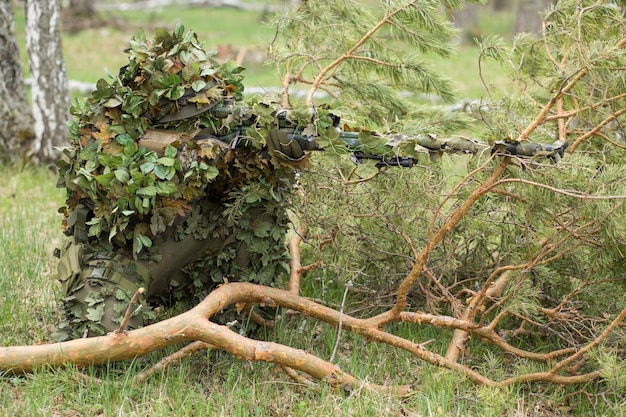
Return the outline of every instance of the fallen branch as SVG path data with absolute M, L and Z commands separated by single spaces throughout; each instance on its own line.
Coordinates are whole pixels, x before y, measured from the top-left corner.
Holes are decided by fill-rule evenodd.
M 512 354 L 520 358 L 543 362 L 547 362 L 576 352 L 576 348 L 567 348 L 544 353 L 529 351 L 517 348 L 508 343 L 490 326 L 482 326 L 466 319 L 459 319 L 447 316 L 429 314 L 420 312 L 403 312 L 400 317 L 402 321 L 414 322 L 420 325 L 427 324 L 437 327 L 454 329 L 460 333 L 458 339 L 463 340 L 470 335 L 473 335 L 496 346 L 506 353 Z
M 314 381 L 307 377 L 299 374 L 296 371 L 291 368 L 285 367 L 286 366 L 281 366 L 281 368 L 290 378 L 296 382 L 306 386 L 310 386 L 314 384 Z
M 138 302 L 139 298 L 145 291 L 143 287 L 140 287 L 134 294 L 127 308 L 124 316 L 120 324 L 119 328 L 114 331 L 114 333 L 121 333 L 125 331 L 127 326 L 128 322 L 133 314 L 135 308 Z
M 82 367 L 133 359 L 174 344 L 189 341 L 201 341 L 245 360 L 270 362 L 300 371 L 334 386 L 349 385 L 375 391 L 404 395 L 411 391 L 410 385 L 382 386 L 361 381 L 332 364 L 302 350 L 270 342 L 252 340 L 232 331 L 228 327 L 211 322 L 207 319 L 227 306 L 239 303 L 257 303 L 268 306 L 283 306 L 337 324 L 339 312 L 309 301 L 290 292 L 247 283 L 232 283 L 222 286 L 210 294 L 196 307 L 178 316 L 132 331 L 121 333 L 111 333 L 105 336 L 73 340 L 54 344 L 0 348 L 0 371 L 15 373 L 24 373 L 47 367 L 57 368 L 71 365 Z
M 301 270 L 302 266 L 301 264 L 300 245 L 304 236 L 306 236 L 307 230 L 306 225 L 301 224 L 289 241 L 288 246 L 289 252 L 291 259 L 290 277 L 287 289 L 295 294 L 299 294 L 301 277 Z
M 386 332 L 366 320 L 354 318 L 284 290 L 246 283 L 235 282 L 221 286 L 209 295 L 196 307 L 180 315 L 146 327 L 123 333 L 111 333 L 105 336 L 45 345 L 6 347 L 0 348 L 0 371 L 15 373 L 31 372 L 37 369 L 65 367 L 71 364 L 78 367 L 102 364 L 136 358 L 171 345 L 187 341 L 197 341 L 232 354 L 244 360 L 270 362 L 305 373 L 314 378 L 339 387 L 348 385 L 374 391 L 405 395 L 413 389 L 410 385 L 384 386 L 366 383 L 343 371 L 333 364 L 305 351 L 276 343 L 249 339 L 232 331 L 227 327 L 207 320 L 214 314 L 229 305 L 240 303 L 255 303 L 274 307 L 279 306 L 298 311 L 308 316 L 336 326 L 342 320 L 342 328 L 361 335 L 368 339 L 400 348 L 433 365 L 446 367 L 468 378 L 477 384 L 495 387 L 528 381 L 545 381 L 567 384 L 583 382 L 598 378 L 599 371 L 581 375 L 563 376 L 555 372 L 578 359 L 591 348 L 599 344 L 622 322 L 626 314 L 625 308 L 597 338 L 557 364 L 552 371 L 522 375 L 496 382 L 464 365 L 427 350 L 425 346 Z M 199 343 L 193 346 L 206 346 Z
M 505 270 L 498 278 L 494 280 L 492 285 L 492 279 L 495 275 L 492 274 L 483 287 L 483 291 L 472 298 L 460 319 L 472 323 L 480 307 L 485 305 L 490 299 L 500 297 L 504 290 L 508 282 L 510 276 L 511 270 Z M 456 328 L 446 354 L 446 359 L 454 362 L 458 361 L 462 353 L 465 349 L 466 343 L 469 338 L 470 334 L 468 330 Z
M 163 370 L 172 364 L 201 350 L 211 349 L 215 349 L 215 347 L 207 343 L 201 341 L 197 341 L 188 345 L 174 353 L 162 359 L 157 363 L 151 367 L 143 371 L 135 377 L 135 380 L 140 383 L 145 381 L 157 372 Z

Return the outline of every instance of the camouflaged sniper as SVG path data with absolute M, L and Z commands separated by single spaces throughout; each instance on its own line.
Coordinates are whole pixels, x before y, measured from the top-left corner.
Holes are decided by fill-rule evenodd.
M 141 286 L 146 289 L 140 308 L 133 315 L 128 327 L 137 327 L 154 318 L 155 313 L 151 306 L 193 302 L 227 280 L 243 280 L 269 285 L 288 270 L 288 258 L 284 242 L 288 221 L 285 211 L 293 183 L 294 161 L 305 162 L 305 154 L 290 146 L 264 142 L 272 127 L 270 104 L 255 102 L 264 118 L 252 114 L 220 113 L 216 106 L 230 105 L 241 99 L 241 69 L 231 64 L 217 66 L 212 55 L 203 50 L 195 34 L 178 26 L 173 33 L 158 31 L 154 40 L 148 40 L 140 31 L 131 41 L 129 62 L 112 82 L 99 80 L 96 90 L 85 103 L 75 102 L 71 110 L 76 119 L 70 123 L 71 147 L 63 151 L 67 158 L 59 163 L 59 185 L 67 190 L 66 205 L 62 208 L 65 232 L 71 240 L 59 253 L 58 278 L 63 285 L 65 318 L 53 336 L 56 340 L 104 334 L 118 327 L 132 294 Z M 212 138 L 236 132 L 247 145 L 232 147 Z
M 412 166 L 417 153 L 426 152 L 435 160 L 443 152 L 477 152 L 478 143 L 464 138 L 438 139 L 433 136 L 380 135 L 370 131 L 340 132 L 338 118 L 324 108 L 284 110 L 272 97 L 254 98 L 243 104 L 241 68 L 229 63 L 217 65 L 212 54 L 204 51 L 195 34 L 179 26 L 171 33 L 160 29 L 151 41 L 141 31 L 131 39 L 129 62 L 112 81 L 98 80 L 96 91 L 84 102 L 75 101 L 71 110 L 76 119 L 68 123 L 72 145 L 64 151 L 66 158 L 59 163 L 59 186 L 67 189 L 66 205 L 60 209 L 69 241 L 59 255 L 58 277 L 65 295 L 63 302 L 64 319 L 52 336 L 57 340 L 104 334 L 118 328 L 132 295 L 141 287 L 146 290 L 128 325 L 134 329 L 155 318 L 155 306 L 178 306 L 183 310 L 201 299 L 222 282 L 240 280 L 270 285 L 288 272 L 288 256 L 284 242 L 289 222 L 286 212 L 293 191 L 294 172 L 307 165 L 308 151 L 343 146 L 353 151 L 355 160 L 374 159 L 377 166 Z M 397 157 L 397 148 L 407 152 L 414 157 Z

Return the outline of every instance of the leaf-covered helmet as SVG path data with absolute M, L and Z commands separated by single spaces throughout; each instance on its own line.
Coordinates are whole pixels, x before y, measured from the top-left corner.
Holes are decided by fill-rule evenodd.
M 208 52 L 204 50 L 195 33 L 191 31 L 185 32 L 183 25 L 177 25 L 172 33 L 159 28 L 153 40 L 146 39 L 144 32 L 140 31 L 134 35 L 127 50 L 129 54 L 129 63 L 120 69 L 119 74 L 111 84 L 104 80 L 97 81 L 97 89 L 93 94 L 92 105 L 85 116 L 92 117 L 103 109 L 112 109 L 105 112 L 111 119 L 109 124 L 122 124 L 128 134 L 137 139 L 147 127 L 160 126 L 184 130 L 192 125 L 196 127 L 209 127 L 215 124 L 208 110 L 224 100 L 231 102 L 240 99 L 243 91 L 241 69 L 229 61 L 221 66 L 217 64 L 214 52 Z M 136 121 L 141 121 L 141 126 L 136 126 Z
M 89 237 L 99 238 L 103 234 L 108 235 L 110 241 L 123 245 L 133 240 L 135 253 L 150 243 L 150 237 L 163 231 L 162 223 L 153 219 L 165 219 L 164 224 L 168 224 L 176 217 L 181 215 L 192 200 L 206 194 L 207 184 L 219 174 L 212 158 L 216 155 L 210 148 L 201 149 L 199 160 L 185 163 L 174 143 L 157 152 L 145 148 L 139 142 L 149 131 L 156 128 L 181 133 L 192 133 L 202 128 L 209 134 L 219 135 L 230 132 L 228 123 L 215 106 L 240 100 L 243 91 L 241 69 L 232 62 L 218 65 L 212 52 L 205 51 L 194 32 L 186 32 L 181 24 L 171 33 L 163 29 L 157 30 L 153 40 L 148 40 L 142 30 L 132 37 L 128 50 L 129 61 L 111 81 L 99 79 L 96 89 L 88 99 L 74 101 L 71 111 L 76 119 L 69 122 L 71 147 L 65 150 L 67 160 L 59 161 L 60 183 L 69 193 L 64 209 L 67 231 L 72 232 L 72 215 L 80 203 L 92 210 L 88 220 Z

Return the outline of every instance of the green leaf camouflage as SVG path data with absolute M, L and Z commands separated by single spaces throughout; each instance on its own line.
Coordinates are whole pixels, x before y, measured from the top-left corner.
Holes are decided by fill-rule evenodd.
M 204 51 L 195 34 L 178 25 L 172 33 L 160 29 L 151 41 L 140 31 L 130 40 L 129 61 L 112 80 L 99 80 L 91 97 L 74 103 L 71 111 L 75 119 L 68 123 L 72 145 L 65 150 L 66 160 L 59 163 L 59 185 L 67 191 L 66 205 L 59 210 L 64 214 L 64 230 L 70 238 L 67 250 L 61 251 L 60 270 L 68 264 L 81 266 L 72 279 L 58 276 L 65 284 L 64 310 L 67 317 L 54 334 L 57 339 L 95 335 L 114 330 L 121 321 L 130 296 L 142 286 L 146 290 L 139 309 L 130 325 L 135 327 L 154 317 L 153 306 L 195 302 L 221 282 L 239 280 L 270 284 L 286 274 L 287 254 L 284 240 L 289 222 L 286 211 L 294 179 L 294 168 L 305 166 L 307 158 L 299 148 L 295 159 L 266 147 L 266 136 L 277 124 L 278 100 L 255 98 L 249 103 L 242 103 L 242 69 L 230 62 L 218 66 L 213 53 Z M 224 136 L 247 146 L 229 146 L 222 140 Z M 310 116 L 307 122 L 313 128 L 315 121 Z M 81 252 L 69 249 L 81 245 Z

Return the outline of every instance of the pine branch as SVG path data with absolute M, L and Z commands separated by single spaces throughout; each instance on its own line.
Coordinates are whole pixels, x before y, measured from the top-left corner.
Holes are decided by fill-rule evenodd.
M 375 35 L 379 31 L 390 22 L 393 17 L 413 6 L 418 1 L 414 0 L 408 2 L 404 5 L 390 12 L 387 12 L 383 18 L 357 41 L 354 43 L 355 44 L 339 57 L 322 69 L 315 78 L 306 100 L 306 104 L 310 106 L 313 105 L 313 94 L 325 79 L 328 74 L 335 68 L 347 60 L 354 58 L 356 51 Z

